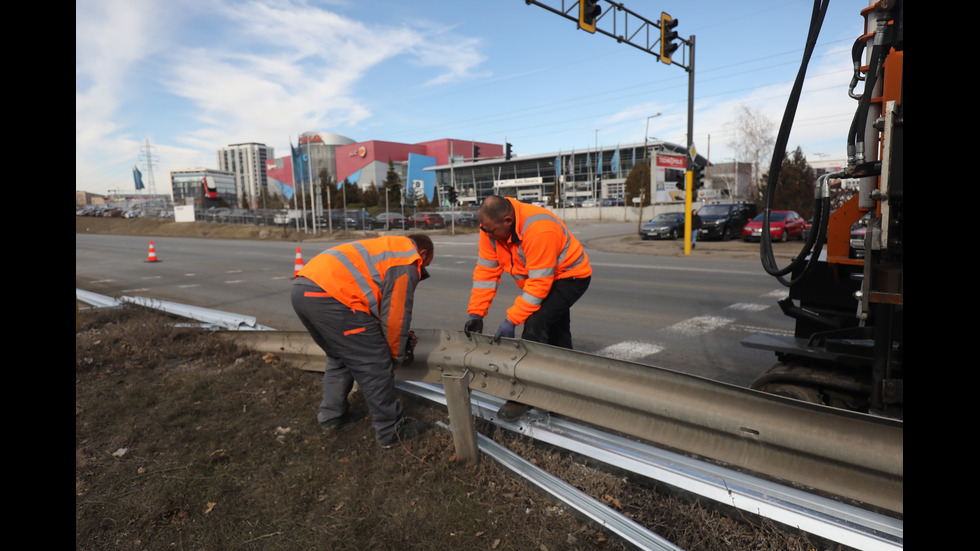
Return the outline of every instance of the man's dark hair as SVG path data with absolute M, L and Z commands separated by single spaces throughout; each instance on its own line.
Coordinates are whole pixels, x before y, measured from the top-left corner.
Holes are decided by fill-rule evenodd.
M 412 240 L 415 245 L 417 250 L 424 250 L 428 252 L 430 257 L 434 254 L 434 246 L 430 237 L 424 234 L 412 234 L 407 237 Z

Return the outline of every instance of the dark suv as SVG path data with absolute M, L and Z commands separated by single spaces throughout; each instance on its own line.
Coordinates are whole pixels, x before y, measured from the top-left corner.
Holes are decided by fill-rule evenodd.
M 756 205 L 752 203 L 718 203 L 703 205 L 698 212 L 702 222 L 699 237 L 703 239 L 713 239 L 730 240 L 740 236 L 743 228 L 757 213 Z

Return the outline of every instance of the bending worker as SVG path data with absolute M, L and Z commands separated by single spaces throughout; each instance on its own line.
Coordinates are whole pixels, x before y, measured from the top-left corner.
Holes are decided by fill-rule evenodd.
M 483 322 L 496 293 L 501 273 L 510 273 L 523 292 L 506 312 L 505 319 L 494 335 L 495 342 L 502 337 L 514 338 L 516 325 L 524 324 L 522 339 L 571 349 L 570 308 L 588 289 L 592 271 L 587 256 L 579 242 L 552 212 L 544 208 L 522 203 L 512 198 L 490 196 L 483 201 L 478 213 L 481 231 L 478 257 L 468 309 L 469 318 L 464 327 L 468 336 L 471 331 L 482 332 Z M 498 418 L 513 422 L 529 408 L 525 405 L 509 400 L 498 412 Z
M 433 244 L 429 236 L 419 235 L 389 236 L 343 244 L 320 253 L 299 271 L 293 286 L 291 299 L 294 310 L 315 341 L 327 355 L 318 420 L 325 430 L 334 431 L 348 426 L 364 417 L 364 413 L 351 410 L 347 397 L 356 379 L 371 413 L 377 441 L 386 449 L 424 430 L 424 424 L 407 421 L 402 404 L 397 399 L 394 387 L 394 369 L 411 362 L 415 339 L 410 330 L 414 293 L 419 282 L 429 276 L 426 269 L 434 257 Z

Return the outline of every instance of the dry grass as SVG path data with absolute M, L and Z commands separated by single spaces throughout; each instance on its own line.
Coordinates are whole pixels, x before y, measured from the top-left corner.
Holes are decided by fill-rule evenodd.
M 76 550 L 234 549 L 453 550 L 485 549 L 546 550 L 628 549 L 627 545 L 581 522 L 561 507 L 546 500 L 484 456 L 474 467 L 454 463 L 451 435 L 438 427 L 398 448 L 384 450 L 375 443 L 370 423 L 365 421 L 337 435 L 323 434 L 314 417 L 319 398 L 319 376 L 217 341 L 202 330 L 176 327 L 167 315 L 130 306 L 119 309 L 82 310 L 76 338 Z M 482 426 L 482 431 L 688 550 L 816 550 L 810 541 L 751 519 L 734 518 L 579 463 L 560 453 Z M 449 422 L 444 410 L 406 400 L 409 414 L 432 422 Z

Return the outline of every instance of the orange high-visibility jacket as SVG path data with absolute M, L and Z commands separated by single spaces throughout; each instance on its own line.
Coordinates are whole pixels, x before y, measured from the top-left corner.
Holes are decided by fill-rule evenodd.
M 515 215 L 514 233 L 506 243 L 500 242 L 484 232 L 480 235 L 478 260 L 473 276 L 473 285 L 467 313 L 486 316 L 497 290 L 501 274 L 505 272 L 510 273 L 523 292 L 507 311 L 507 318 L 516 325 L 523 323 L 529 316 L 539 309 L 556 279 L 590 277 L 592 272 L 587 256 L 578 240 L 569 232 L 563 222 L 547 209 L 523 203 L 511 198 L 506 198 L 514 205 Z
M 296 274 L 311 280 L 327 294 L 353 310 L 365 312 L 378 319 L 391 351 L 391 355 L 397 363 L 403 361 L 407 353 L 407 347 L 415 288 L 421 279 L 422 261 L 413 241 L 406 236 L 389 236 L 349 243 L 328 249 L 317 255 Z

